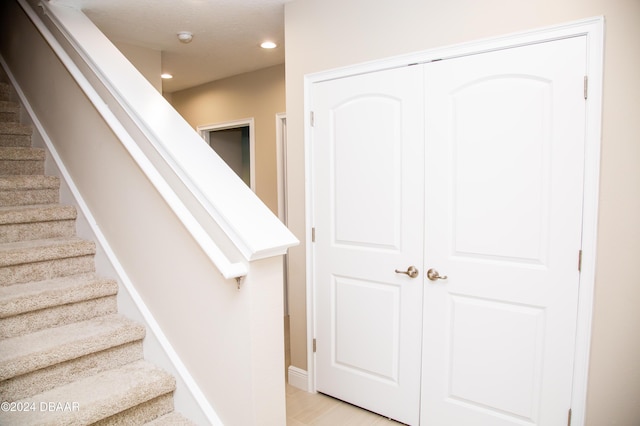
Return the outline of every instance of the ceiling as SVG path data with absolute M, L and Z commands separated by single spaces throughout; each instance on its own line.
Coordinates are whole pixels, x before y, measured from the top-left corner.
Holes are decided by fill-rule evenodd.
M 112 42 L 129 44 L 162 52 L 162 72 L 171 73 L 174 77 L 169 80 L 163 80 L 163 91 L 172 92 L 227 77 L 284 63 L 284 4 L 291 0 L 54 0 L 59 4 L 68 5 L 82 10 Z M 177 39 L 177 32 L 188 31 L 194 34 L 192 43 L 184 44 Z M 274 49 L 262 49 L 259 44 L 268 39 L 279 45 Z

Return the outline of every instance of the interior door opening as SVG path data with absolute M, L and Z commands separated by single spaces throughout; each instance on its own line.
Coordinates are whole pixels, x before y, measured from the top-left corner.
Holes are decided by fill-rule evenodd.
M 246 184 L 255 192 L 255 168 L 253 119 L 230 122 L 203 126 L 199 126 L 197 129 L 203 138 L 209 145 Z
M 250 170 L 249 143 L 249 126 L 242 126 L 244 127 L 209 131 L 209 144 L 225 161 L 244 182 L 250 186 L 251 179 Z

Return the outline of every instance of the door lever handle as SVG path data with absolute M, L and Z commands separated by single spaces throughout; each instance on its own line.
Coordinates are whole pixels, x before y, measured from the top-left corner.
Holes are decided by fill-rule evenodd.
M 429 280 L 434 281 L 441 279 L 446 280 L 448 277 L 446 275 L 442 276 L 438 273 L 438 271 L 432 268 L 427 271 L 427 276 Z
M 397 269 L 395 271 L 396 273 L 405 274 L 409 276 L 411 278 L 416 278 L 419 274 L 419 273 L 418 269 L 414 266 L 410 266 L 406 271 L 401 271 Z

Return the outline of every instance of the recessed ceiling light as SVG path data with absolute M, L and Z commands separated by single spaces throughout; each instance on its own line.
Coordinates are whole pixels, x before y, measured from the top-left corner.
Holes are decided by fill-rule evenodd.
M 275 43 L 271 41 L 264 41 L 260 46 L 265 49 L 272 49 L 276 47 L 277 47 L 276 43 Z
M 177 37 L 180 42 L 186 44 L 191 42 L 193 38 L 193 34 L 191 32 L 187 31 L 182 31 L 177 33 Z
M 173 75 L 168 73 L 163 73 L 162 75 L 161 73 L 161 78 L 164 79 L 169 79 L 173 78 Z

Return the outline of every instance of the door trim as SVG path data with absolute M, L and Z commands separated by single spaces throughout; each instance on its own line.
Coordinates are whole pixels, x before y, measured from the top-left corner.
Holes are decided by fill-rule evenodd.
M 286 112 L 282 112 L 275 115 L 276 137 L 276 154 L 277 176 L 277 189 L 278 211 L 278 216 L 285 226 L 288 226 L 288 221 L 287 214 L 288 210 L 287 189 L 287 170 L 286 166 L 287 162 Z M 283 257 L 284 269 L 283 273 L 284 284 L 283 291 L 284 315 L 288 317 L 289 313 L 289 256 L 287 252 Z
M 315 392 L 315 358 L 312 345 L 315 334 L 314 267 L 311 233 L 314 223 L 312 202 L 313 198 L 312 166 L 311 91 L 312 85 L 323 81 L 420 63 L 452 58 L 578 36 L 586 36 L 587 46 L 588 97 L 586 104 L 584 203 L 582 230 L 582 258 L 578 308 L 572 403 L 572 423 L 583 424 L 585 419 L 595 279 L 599 186 L 604 34 L 604 17 L 595 17 L 550 27 L 419 52 L 307 75 L 304 80 L 304 94 L 305 186 L 306 254 L 307 336 L 308 392 Z
M 287 162 L 286 119 L 286 112 L 275 114 L 276 138 L 276 152 L 277 174 L 278 198 L 278 217 L 286 226 L 288 222 L 287 217 L 288 204 L 287 197 L 287 171 L 285 166 Z

